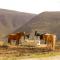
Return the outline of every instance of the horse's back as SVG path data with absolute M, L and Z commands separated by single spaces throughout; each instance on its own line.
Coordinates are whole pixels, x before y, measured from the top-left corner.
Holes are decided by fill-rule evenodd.
M 8 37 L 8 39 L 15 39 L 16 38 L 16 34 L 9 34 Z
M 16 40 L 22 37 L 23 35 L 24 37 L 24 33 L 22 32 L 18 32 L 14 34 L 9 34 L 8 37 L 10 39 L 16 39 Z
M 56 39 L 56 35 L 54 34 L 45 34 L 43 35 L 44 37 L 43 38 L 48 41 L 54 41 L 52 40 Z

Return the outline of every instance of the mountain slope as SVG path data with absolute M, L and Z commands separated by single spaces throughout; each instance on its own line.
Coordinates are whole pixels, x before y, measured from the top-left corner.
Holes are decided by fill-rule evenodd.
M 60 39 L 60 12 L 59 11 L 57 12 L 58 11 L 54 12 L 53 11 L 51 12 L 45 12 L 41 13 L 38 15 L 32 18 L 29 22 L 24 25 L 19 29 L 17 31 L 21 29 L 22 31 L 23 28 L 27 30 L 25 31 L 29 30 L 27 31 L 31 30 L 29 31 L 35 31 L 35 30 L 39 31 L 43 33 L 43 32 L 47 32 L 56 34 L 58 39 Z
M 0 34 L 1 36 L 0 37 L 10 33 L 17 29 L 26 23 L 33 17 L 36 15 L 34 14 L 27 13 L 15 11 L 3 9 L 0 9 Z

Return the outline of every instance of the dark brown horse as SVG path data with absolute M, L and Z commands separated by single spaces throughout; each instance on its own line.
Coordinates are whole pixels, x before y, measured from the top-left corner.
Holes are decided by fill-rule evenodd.
M 11 40 L 16 40 L 16 45 L 20 44 L 19 43 L 19 39 L 20 41 L 21 37 L 24 37 L 25 39 L 25 35 L 24 32 L 19 32 L 15 34 L 9 34 L 8 37 L 8 43 L 12 44 L 11 43 Z

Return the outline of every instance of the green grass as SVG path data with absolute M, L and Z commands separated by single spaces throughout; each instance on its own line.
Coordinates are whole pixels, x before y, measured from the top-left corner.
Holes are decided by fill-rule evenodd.
M 23 59 L 28 58 L 39 58 L 43 57 L 41 58 L 46 57 L 53 56 L 60 55 L 60 52 L 51 52 L 47 53 L 36 53 L 28 55 L 30 54 L 28 53 L 24 55 L 26 56 L 21 56 L 17 57 L 13 56 L 9 57 L 0 57 L 0 60 L 19 60 L 23 58 Z
M 53 56 L 60 55 L 60 52 L 50 52 L 48 53 L 36 53 L 31 55 L 32 58 L 36 58 L 45 57 Z

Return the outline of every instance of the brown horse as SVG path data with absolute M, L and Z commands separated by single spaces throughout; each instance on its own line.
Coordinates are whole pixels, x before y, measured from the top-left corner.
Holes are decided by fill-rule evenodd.
M 24 32 L 19 32 L 15 34 L 9 34 L 8 37 L 8 43 L 12 44 L 11 43 L 11 40 L 16 40 L 16 45 L 20 44 L 19 43 L 19 39 L 20 41 L 21 37 L 24 37 L 25 39 L 24 35 L 25 37 Z
M 51 47 L 50 48 L 54 50 L 55 48 L 56 36 L 55 34 L 51 34 L 45 33 L 47 34 L 43 34 L 43 35 L 39 37 L 42 38 L 44 41 L 45 39 L 45 45 L 47 43 L 49 46 L 49 43 Z
M 45 35 L 44 36 L 44 40 L 47 40 L 45 41 L 49 43 L 47 44 L 51 44 L 51 49 L 55 50 L 55 48 L 56 36 L 55 34 L 48 34 L 50 35 L 47 34 Z

